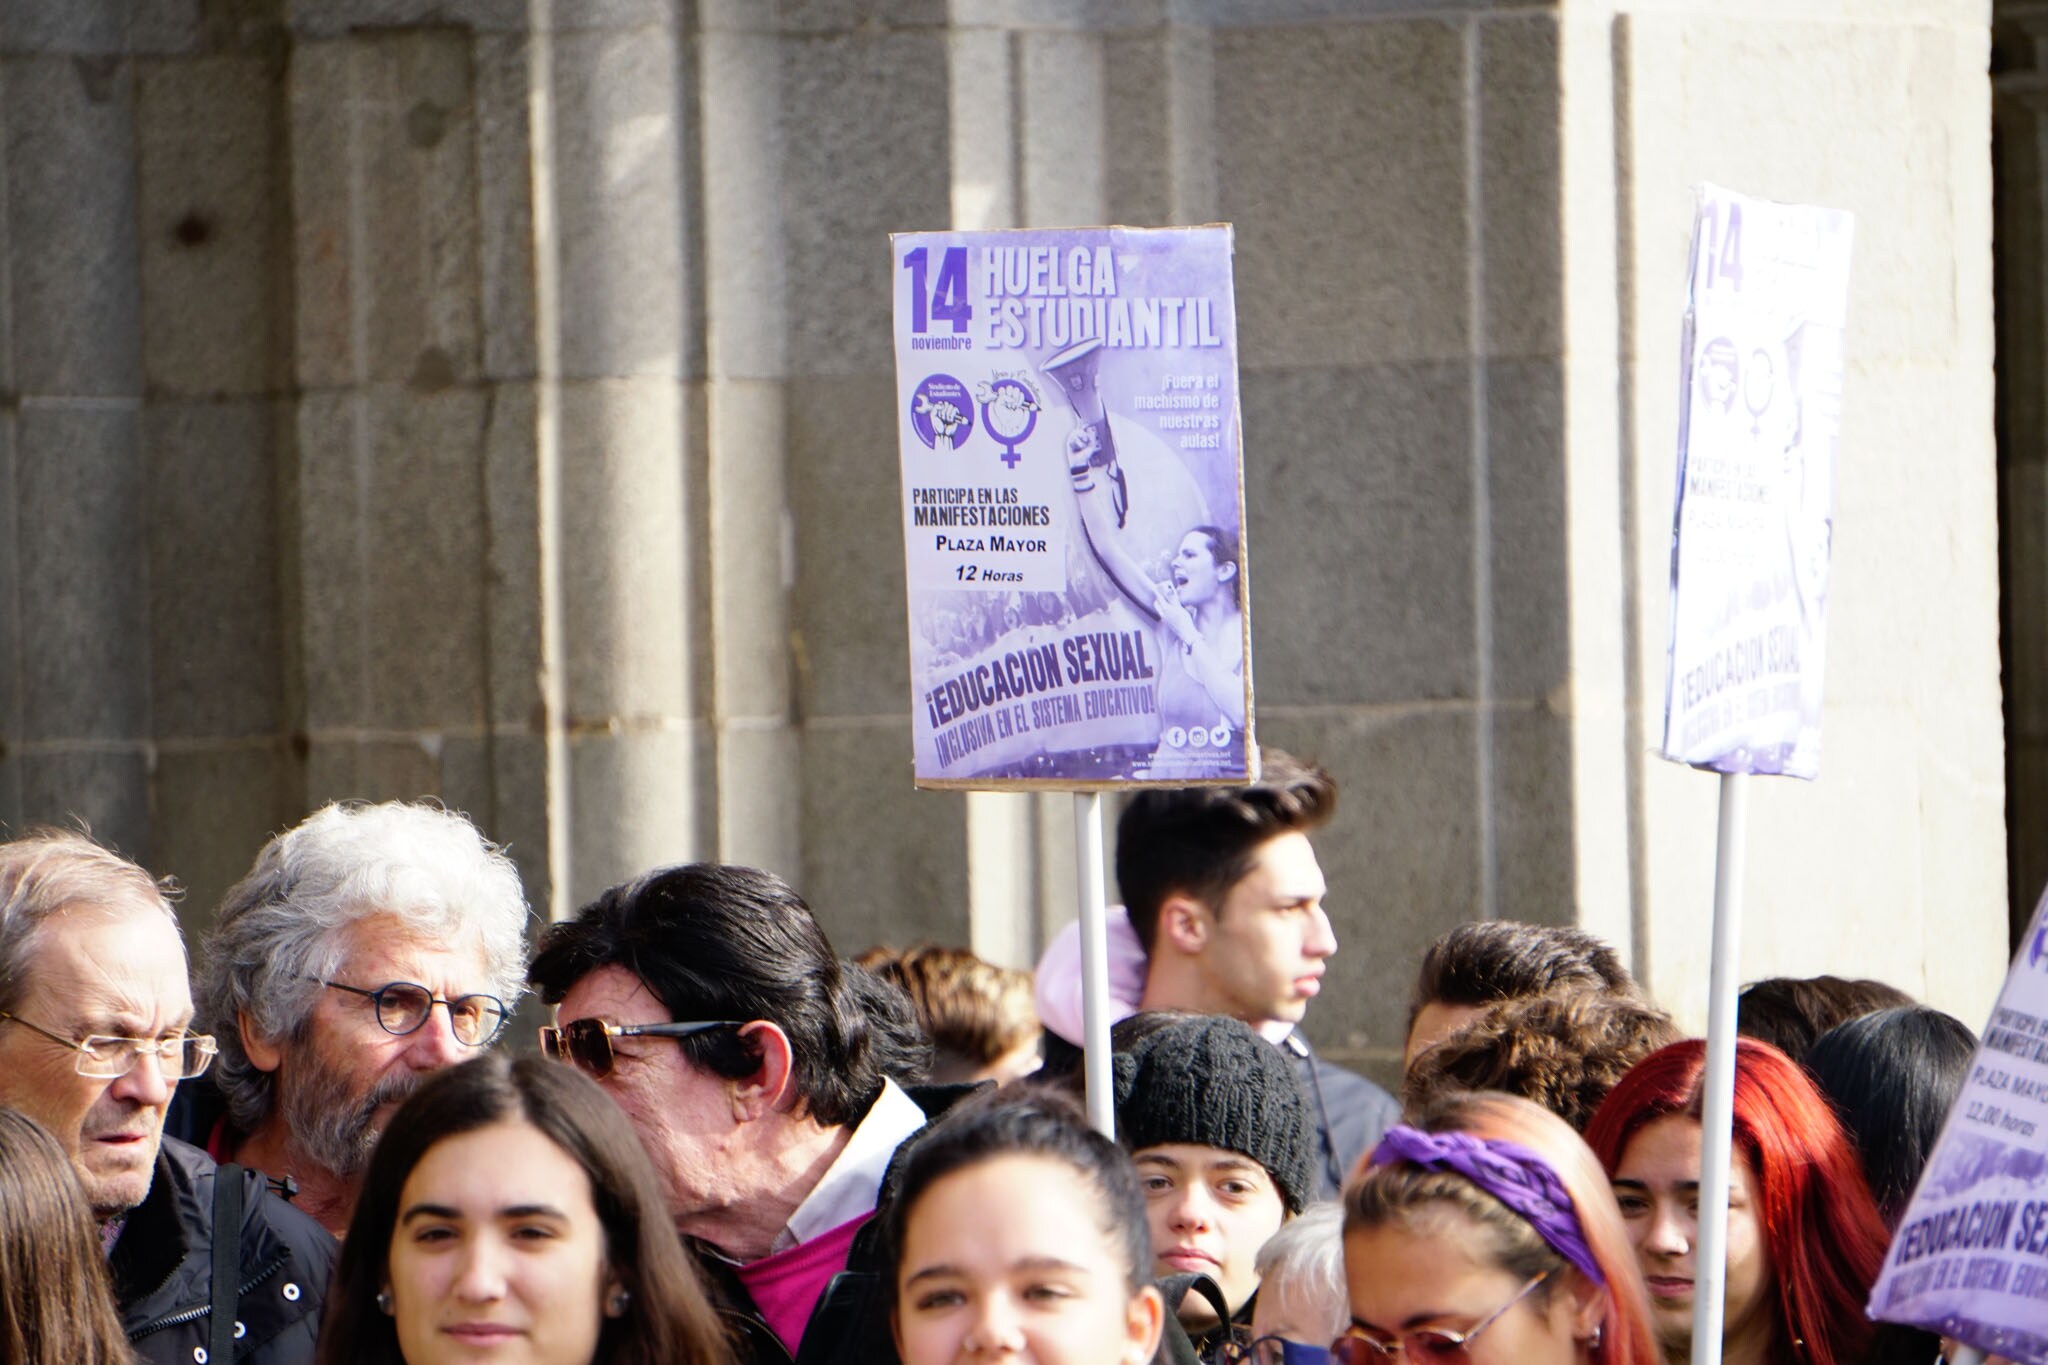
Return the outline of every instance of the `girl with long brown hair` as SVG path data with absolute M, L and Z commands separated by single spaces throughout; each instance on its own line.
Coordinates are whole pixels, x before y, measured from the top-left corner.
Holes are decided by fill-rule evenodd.
M 42 1126 L 15 1110 L 0 1108 L 0 1305 L 0 1360 L 15 1365 L 129 1365 L 133 1358 L 117 1314 L 98 1232 L 68 1156 Z
M 589 1079 L 558 1062 L 491 1054 L 434 1074 L 397 1111 L 373 1154 L 328 1299 L 316 1361 L 321 1365 L 450 1365 L 483 1357 L 523 1365 L 728 1365 L 728 1340 L 674 1232 L 654 1171 L 621 1110 Z

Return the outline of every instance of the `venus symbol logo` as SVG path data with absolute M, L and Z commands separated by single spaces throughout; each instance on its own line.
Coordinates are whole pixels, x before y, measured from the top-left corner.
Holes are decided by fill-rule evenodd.
M 985 430 L 1004 448 L 1001 457 L 1006 467 L 1014 469 L 1021 458 L 1018 448 L 1034 431 L 1041 404 L 1037 390 L 1023 374 L 997 372 L 992 379 L 977 386 L 976 396 Z

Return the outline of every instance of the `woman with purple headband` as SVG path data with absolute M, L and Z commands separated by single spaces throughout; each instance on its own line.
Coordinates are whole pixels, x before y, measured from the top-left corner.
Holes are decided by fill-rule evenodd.
M 1340 1365 L 1543 1365 L 1656 1365 L 1660 1358 L 1643 1280 L 1603 1171 L 1593 1153 L 1560 1118 L 1527 1101 L 1491 1092 L 1449 1095 L 1405 1124 L 1390 1129 L 1345 1197 L 1345 1264 L 1352 1322 L 1331 1350 Z

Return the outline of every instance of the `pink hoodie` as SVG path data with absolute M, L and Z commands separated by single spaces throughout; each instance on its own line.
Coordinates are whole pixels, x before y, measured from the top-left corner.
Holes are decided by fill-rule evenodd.
M 1076 1047 L 1084 1046 L 1084 1011 L 1080 927 L 1078 919 L 1056 933 L 1040 959 L 1034 977 L 1034 997 L 1039 1018 L 1046 1028 Z M 1136 1013 L 1146 985 L 1147 957 L 1122 905 L 1108 907 L 1106 923 L 1110 1024 Z

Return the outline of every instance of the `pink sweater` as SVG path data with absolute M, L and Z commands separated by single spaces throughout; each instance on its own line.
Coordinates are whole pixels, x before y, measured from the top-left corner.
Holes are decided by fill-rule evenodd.
M 873 1215 L 869 1212 L 784 1251 L 733 1268 L 768 1326 L 793 1357 L 797 1354 L 805 1328 L 816 1305 L 834 1275 L 844 1270 L 856 1232 Z

